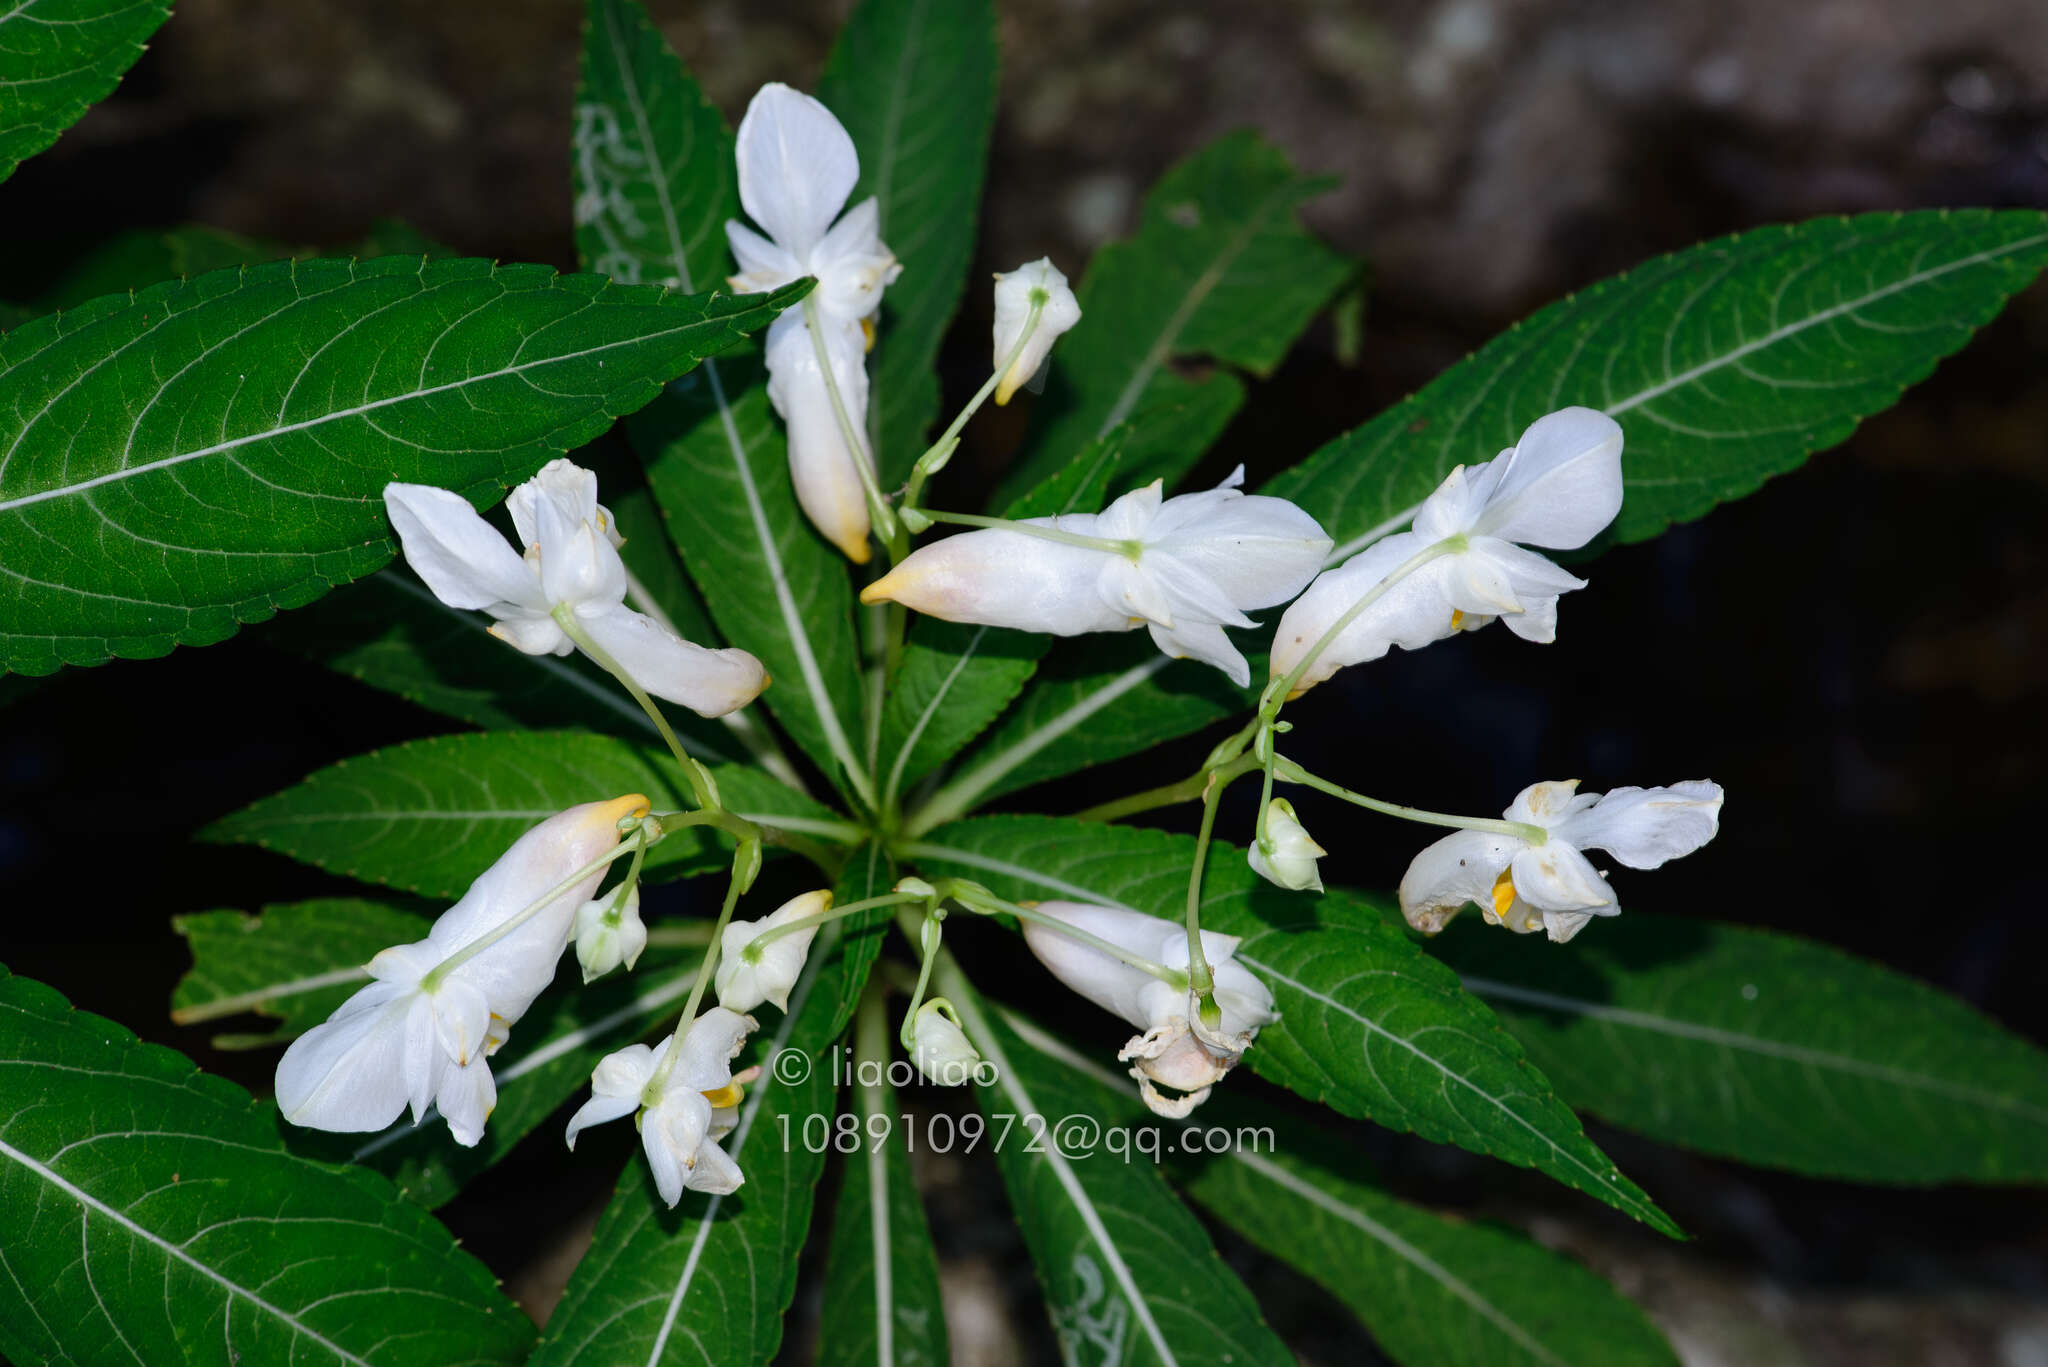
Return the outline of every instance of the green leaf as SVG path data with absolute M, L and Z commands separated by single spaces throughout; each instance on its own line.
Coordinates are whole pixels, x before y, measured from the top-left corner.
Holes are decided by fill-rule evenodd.
M 1373 1183 L 1356 1147 L 1298 1117 L 1251 1101 L 1233 1088 L 1205 1103 L 1176 1136 L 1146 1112 L 1127 1079 L 1028 1022 L 1004 1014 L 1023 1044 L 1093 1082 L 1094 1112 L 1109 1123 L 1148 1128 L 1180 1186 L 1217 1219 L 1325 1287 L 1355 1313 L 1390 1357 L 1419 1367 L 1676 1367 L 1672 1350 L 1641 1310 L 1586 1268 L 1511 1231 L 1450 1219 L 1391 1197 Z
M 842 1159 L 843 1180 L 833 1216 L 817 1350 L 818 1367 L 852 1367 L 856 1364 L 943 1367 L 950 1359 L 936 1256 L 910 1166 L 908 1143 L 893 1088 L 885 1081 L 892 1054 L 888 1018 L 878 997 L 863 1007 L 857 1024 L 851 1115 L 857 1125 L 855 1150 Z
M 776 1352 L 811 1214 L 813 1195 L 835 1113 L 834 1049 L 840 1034 L 839 1006 L 865 975 L 847 963 L 838 921 L 821 931 L 790 999 L 790 1011 L 757 1035 L 740 1061 L 763 1064 L 762 1077 L 748 1086 L 736 1127 L 722 1145 L 744 1172 L 745 1184 L 730 1197 L 687 1192 L 674 1211 L 663 1208 L 637 1147 L 560 1304 L 549 1321 L 532 1367 L 583 1363 L 728 1366 L 767 1363 Z
M 22 160 L 48 147 L 93 104 L 107 96 L 144 50 L 146 41 L 169 16 L 169 0 L 20 0 L 0 17 L 0 180 L 5 180 Z
M 171 1020 L 181 1026 L 253 1012 L 280 1022 L 272 1038 L 216 1037 L 215 1048 L 256 1047 L 294 1037 L 316 1025 L 369 980 L 362 966 L 386 947 L 423 940 L 431 923 L 422 915 L 366 900 L 334 898 L 267 906 L 259 916 L 225 909 L 173 917 L 173 928 L 187 940 L 194 966 L 176 983 L 171 1000 Z
M 958 752 L 1009 705 L 1030 677 L 1054 639 L 1045 635 L 947 622 L 919 616 L 906 637 L 904 653 L 885 700 L 879 748 L 885 805 L 907 786 Z M 1125 427 L 1092 444 L 1071 463 L 1003 512 L 1006 518 L 1021 519 L 1097 509 L 1103 505 L 1130 429 Z
M 1221 1261 L 1201 1226 L 1150 1161 L 1121 1161 L 1094 1146 L 1102 1134 L 1100 1090 L 1026 1045 L 978 1001 L 975 990 L 949 965 L 940 971 L 940 989 L 959 1010 L 967 1034 L 996 1072 L 996 1083 L 977 1088 L 995 1158 L 1047 1298 L 1065 1360 L 1171 1364 L 1292 1364 L 1293 1357 L 1269 1329 L 1248 1289 Z
M 26 673 L 165 653 L 177 644 L 207 644 L 382 566 L 393 550 L 379 493 L 390 479 L 436 482 L 481 502 L 648 400 L 662 382 L 768 320 L 803 288 L 740 300 L 629 289 L 535 267 L 385 257 L 370 262 L 285 262 L 164 284 L 33 321 L 0 337 L 0 646 L 0 665 Z
M 1670 1144 L 1756 1164 L 1866 1182 L 2039 1182 L 2048 1179 L 2048 1056 L 1964 1004 L 1905 976 L 1816 942 L 1723 924 L 1629 912 L 1578 943 L 1572 956 L 1536 956 L 1465 925 L 1431 943 L 1474 992 L 1490 1001 L 1573 1105 Z
M 860 156 L 860 177 L 848 204 L 873 196 L 878 200 L 880 235 L 903 265 L 902 276 L 885 292 L 875 349 L 870 359 L 869 429 L 884 490 L 902 484 L 923 447 L 938 410 L 939 388 L 934 368 L 939 344 L 959 303 L 976 236 L 976 220 L 996 102 L 998 58 L 994 7 L 990 0 L 861 0 L 845 23 L 820 77 L 816 95 L 845 125 Z
M 1340 1112 L 1531 1167 L 1674 1235 L 1678 1228 L 1588 1140 L 1575 1116 L 1486 1006 L 1373 908 L 1342 893 L 1314 898 L 1279 890 L 1251 873 L 1242 850 L 1215 841 L 1206 868 L 1200 914 L 1204 928 L 1243 938 L 1235 958 L 1272 988 L 1283 1019 L 1261 1031 L 1244 1062 L 1269 1079 Z M 953 824 L 898 849 L 919 867 L 975 878 L 1013 899 L 1056 897 L 1136 910 L 1178 922 L 1184 912 L 1194 839 L 1151 830 L 1049 817 L 987 817 Z
M 607 736 L 573 732 L 502 732 L 428 738 L 337 763 L 200 831 L 201 840 L 252 843 L 335 872 L 436 898 L 455 898 L 513 842 L 536 823 L 570 806 L 634 792 L 644 793 L 659 811 L 692 807 L 683 775 L 667 753 Z M 712 770 L 729 809 L 803 835 L 850 842 L 855 832 L 829 810 L 753 769 L 726 765 Z M 655 881 L 724 866 L 731 842 L 691 827 L 670 835 L 648 852 L 643 876 Z
M 16 1362 L 273 1362 L 434 1367 L 521 1362 L 534 1335 L 529 1321 L 498 1290 L 488 1269 L 457 1247 L 444 1228 L 373 1173 L 344 1171 L 290 1155 L 277 1137 L 275 1111 L 229 1082 L 199 1073 L 183 1055 L 139 1041 L 115 1023 L 71 1008 L 54 990 L 0 971 L 0 1062 L 9 1072 L 9 1113 L 0 1123 L 0 1227 L 6 1228 L 6 1279 L 0 1281 L 0 1349 Z
M 1260 492 L 1293 499 L 1314 513 L 1338 544 L 1333 564 L 1409 522 L 1417 506 L 1455 466 L 1489 459 L 1539 416 L 1569 404 L 1599 408 L 1623 422 L 1625 501 L 1611 535 L 1624 543 L 1647 539 L 1674 522 L 1695 518 L 1847 438 L 1858 421 L 1887 407 L 1988 320 L 2048 262 L 2048 215 L 2035 211 L 1942 211 L 1862 215 L 1761 229 L 1670 254 L 1546 307 L 1438 377 L 1422 390 L 1270 481 Z
M 629 429 L 672 537 L 722 631 L 762 660 L 776 681 L 763 699 L 790 734 L 835 782 L 860 765 L 848 737 L 859 706 L 851 592 L 844 561 L 804 521 L 787 474 L 785 436 L 767 401 L 758 355 L 708 364 L 653 404 Z M 624 0 L 592 0 L 578 101 L 575 163 L 579 252 L 588 268 L 631 280 L 716 281 L 730 269 L 722 224 L 739 214 L 731 135 L 637 4 Z
M 915 835 L 956 819 L 997 796 L 1152 747 L 1251 708 L 1257 693 L 1238 689 L 1219 671 L 1201 662 L 1174 660 L 1160 653 L 1147 634 L 1135 631 L 1118 638 L 1092 639 L 1053 653 L 1029 692 L 961 763 L 960 770 L 913 815 L 905 828 Z M 1263 656 L 1251 657 L 1254 681 L 1264 678 Z
M 1309 234 L 1294 215 L 1296 206 L 1328 190 L 1330 182 L 1302 177 L 1280 151 L 1246 130 L 1220 138 L 1168 172 L 1147 196 L 1140 232 L 1131 240 L 1104 246 L 1091 262 L 1078 294 L 1084 320 L 1058 344 L 1029 455 L 999 483 L 994 501 L 1000 504 L 1061 466 L 1089 443 L 1161 403 L 1184 408 L 1189 418 L 1175 432 L 1136 445 L 1127 455 L 1125 473 L 1138 484 L 1159 476 L 1172 482 L 1194 464 L 1243 400 L 1243 386 L 1226 372 L 1199 383 L 1182 376 L 1175 363 L 1201 356 L 1263 376 L 1272 371 L 1312 318 L 1356 272 L 1356 265 Z

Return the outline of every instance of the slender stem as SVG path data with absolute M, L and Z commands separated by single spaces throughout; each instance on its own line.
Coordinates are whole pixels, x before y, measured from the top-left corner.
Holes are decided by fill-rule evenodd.
M 886 543 L 892 539 L 895 529 L 895 517 L 878 487 L 865 439 L 853 422 L 837 383 L 819 317 L 815 292 L 805 298 L 802 305 L 807 329 L 841 433 L 851 455 L 867 501 L 874 531 Z
M 970 514 L 924 510 L 924 515 L 934 522 L 1007 530 L 1041 539 L 1122 556 L 1137 562 L 1143 548 L 1142 542 L 1132 539 L 1121 540 L 1088 536 L 1033 522 L 1020 521 Z
M 1026 921 L 1043 926 L 1157 978 L 1180 987 L 1187 986 L 1188 973 L 1166 966 L 1036 909 L 1002 899 L 983 889 L 948 888 L 947 884 L 939 884 L 941 891 L 971 910 L 983 913 L 1004 912 Z
M 1544 844 L 1549 833 L 1540 826 L 1501 819 L 1471 817 L 1442 813 L 1395 804 L 1360 794 L 1312 774 L 1293 761 L 1276 756 L 1277 775 L 1283 781 L 1301 784 L 1371 810 L 1423 824 L 1486 831 L 1515 837 L 1531 844 Z
M 1259 764 L 1262 774 L 1261 792 L 1255 827 L 1255 839 L 1260 849 L 1269 856 L 1274 852 L 1268 842 L 1268 812 L 1271 802 L 1277 755 L 1270 726 L 1262 720 L 1257 749 L 1264 749 L 1264 759 Z
M 758 963 L 765 947 L 776 939 L 813 930 L 827 923 L 876 907 L 924 900 L 921 895 L 892 893 L 860 901 L 798 918 L 783 924 L 764 930 L 742 945 L 739 952 L 742 958 L 751 963 Z
M 431 993 L 457 968 L 515 931 L 543 910 L 553 905 L 592 874 L 600 873 L 618 858 L 637 852 L 650 838 L 644 825 L 610 851 L 580 868 L 525 907 L 485 934 L 461 946 L 424 975 L 421 980 L 422 989 Z
M 1175 805 L 1202 797 L 1212 771 L 1233 778 L 1256 766 L 1257 761 L 1249 756 L 1239 756 L 1213 771 L 1205 769 L 1182 780 L 1087 808 L 1074 814 L 1076 819 L 1109 822 L 1162 807 Z
M 931 467 L 938 452 L 949 448 L 965 425 L 986 401 L 1021 357 L 1030 339 L 1038 328 L 1046 299 L 1042 291 L 1034 291 L 1025 326 L 1016 343 L 998 367 L 970 399 L 944 432 L 918 459 L 913 468 L 905 495 L 904 507 L 915 507 L 924 482 L 932 472 Z
M 1465 543 L 1463 536 L 1453 536 L 1425 547 L 1386 575 L 1333 623 L 1286 676 L 1283 687 L 1269 690 L 1269 719 L 1277 714 L 1279 705 L 1295 692 L 1304 673 L 1352 622 L 1395 584 L 1423 565 L 1443 555 L 1463 550 Z
M 918 927 L 917 935 L 911 936 L 909 926 L 910 914 L 906 911 L 898 914 L 898 922 L 906 937 L 916 940 L 921 950 L 920 970 L 899 1033 L 899 1039 L 906 1049 L 912 1048 L 912 1026 L 916 1014 L 924 999 L 934 962 L 937 957 L 942 937 L 941 927 L 944 917 L 943 908 L 931 908 Z
M 1210 998 L 1213 987 L 1213 973 L 1203 952 L 1200 923 L 1200 893 L 1207 850 L 1212 838 L 1214 823 L 1222 791 L 1230 782 L 1219 773 L 1212 776 L 1203 798 L 1203 811 L 1190 872 L 1185 914 L 1185 925 L 1189 958 L 1189 986 L 1205 1019 L 1215 1009 Z
M 642 1091 L 642 1106 L 658 1104 L 664 1086 L 682 1051 L 683 1038 L 694 1021 L 717 962 L 724 929 L 730 922 L 741 892 L 739 878 L 733 877 L 729 881 L 720 914 L 712 929 L 695 981 L 671 1036 L 671 1042 L 661 1065 Z M 747 853 L 743 850 L 735 857 L 735 871 L 745 859 Z
M 617 679 L 647 714 L 682 769 L 699 807 L 715 808 L 719 805 L 714 796 L 715 788 L 699 762 L 686 752 L 664 715 L 649 696 L 631 676 L 581 628 L 570 605 L 565 603 L 555 607 L 551 615 L 558 625 L 574 644 L 596 663 Z

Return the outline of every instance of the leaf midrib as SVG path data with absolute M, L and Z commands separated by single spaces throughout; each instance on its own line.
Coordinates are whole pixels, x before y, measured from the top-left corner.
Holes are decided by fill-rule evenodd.
M 81 1239 L 92 1212 L 98 1213 L 167 1256 L 187 1266 L 234 1295 L 241 1297 L 262 1311 L 329 1351 L 335 1358 L 358 1367 L 375 1367 L 371 1362 L 350 1353 L 287 1312 L 98 1199 L 18 1149 L 0 1139 L 0 1157 L 7 1157 L 71 1198 L 81 1207 Z M 112 1324 L 115 1319 L 100 1300 L 100 1311 Z
M 174 467 L 190 461 L 227 452 L 440 394 L 554 365 L 576 361 L 621 348 L 634 347 L 706 328 L 713 323 L 709 318 L 695 322 L 504 367 L 433 386 L 414 389 L 293 423 L 283 424 L 201 448 L 118 469 L 77 483 L 44 490 L 0 502 L 0 512 L 10 511 Z M 10 459 L 36 420 L 32 417 L 7 455 Z
M 1604 1022 L 1820 1068 L 1826 1068 L 1997 1110 L 2048 1125 L 2048 1111 L 2028 1104 L 2017 1098 L 1948 1082 L 1938 1077 L 1731 1030 L 1536 990 L 1485 978 L 1464 977 L 1463 985 L 1478 996 L 1550 1010 L 1567 1012 Z
M 1615 402 L 1601 410 L 1615 417 L 1770 346 L 1774 346 L 1814 327 L 1853 313 L 1905 289 L 1916 288 L 1953 271 L 1980 265 L 2048 242 L 2046 232 L 1967 256 L 1898 280 L 1849 301 L 1840 302 L 1795 323 L 1784 324 L 1764 336 L 1739 345 L 1715 359 L 1701 363 Z M 1334 550 L 1325 562 L 1326 566 L 1338 565 L 1387 534 L 1409 524 L 1421 506 L 1419 502 L 1395 514 Z

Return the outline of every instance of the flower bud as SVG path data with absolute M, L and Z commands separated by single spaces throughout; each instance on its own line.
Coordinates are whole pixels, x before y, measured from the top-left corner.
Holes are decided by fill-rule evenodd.
M 962 1031 L 951 1003 L 940 997 L 925 1001 L 913 1018 L 910 1029 L 911 1058 L 921 1074 L 936 1085 L 955 1086 L 973 1081 L 983 1060 Z
M 767 1001 L 786 1011 L 788 996 L 803 968 L 809 946 L 817 931 L 816 924 L 776 937 L 761 946 L 756 957 L 748 957 L 748 946 L 757 936 L 830 909 L 834 897 L 831 890 L 819 890 L 797 896 L 760 921 L 733 921 L 723 932 L 714 980 L 720 1004 L 731 1011 L 747 1012 Z
M 1313 840 L 1299 821 L 1290 801 L 1274 797 L 1266 807 L 1264 835 L 1254 841 L 1248 853 L 1248 861 L 1254 871 L 1271 883 L 1290 890 L 1324 890 L 1315 862 L 1327 852 Z
M 995 277 L 994 365 L 1001 369 L 1025 334 L 1034 303 L 1040 306 L 1037 320 L 1015 361 L 1004 370 L 994 397 L 998 406 L 1006 404 L 1019 387 L 1031 380 L 1045 361 L 1055 340 L 1081 320 L 1081 311 L 1066 278 L 1046 257 Z
M 576 951 L 585 984 L 592 981 L 622 964 L 631 971 L 647 942 L 647 930 L 639 914 L 640 895 L 637 883 L 585 903 L 577 912 L 575 930 Z

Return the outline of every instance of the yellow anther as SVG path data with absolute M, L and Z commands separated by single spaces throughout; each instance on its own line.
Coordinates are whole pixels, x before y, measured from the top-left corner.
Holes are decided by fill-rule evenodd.
M 876 329 L 871 318 L 864 317 L 859 321 L 865 340 L 865 349 L 871 351 L 875 345 L 876 337 Z
M 736 1081 L 713 1091 L 708 1091 L 701 1093 L 714 1109 L 724 1109 L 738 1106 L 744 1096 L 744 1088 Z
M 1454 630 L 1458 630 L 1462 629 L 1465 618 L 1465 614 L 1460 610 L 1454 610 L 1451 620 L 1451 625 Z
M 1495 881 L 1492 891 L 1492 901 L 1495 914 L 1501 923 L 1505 925 L 1508 913 L 1518 895 L 1509 869 L 1502 872 Z

